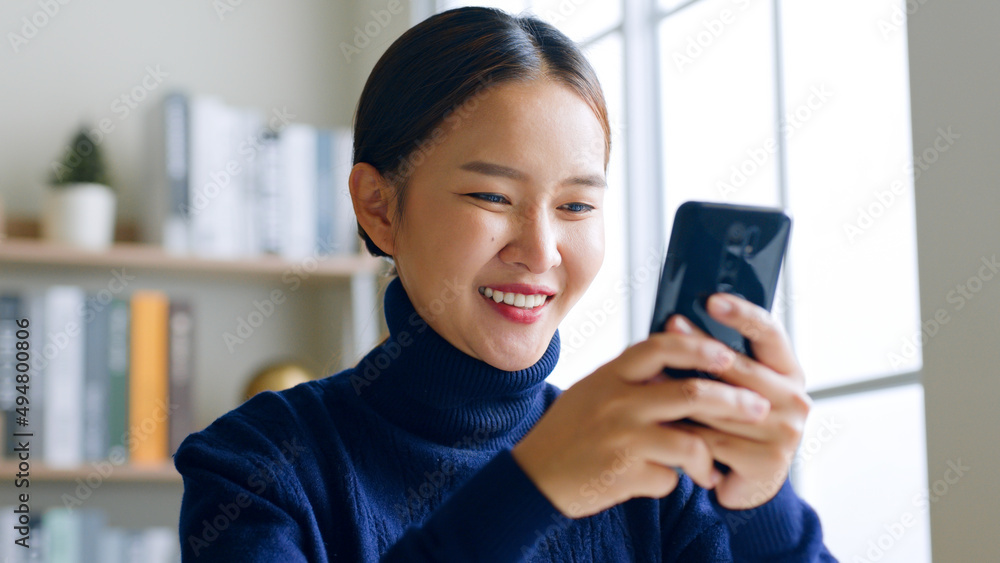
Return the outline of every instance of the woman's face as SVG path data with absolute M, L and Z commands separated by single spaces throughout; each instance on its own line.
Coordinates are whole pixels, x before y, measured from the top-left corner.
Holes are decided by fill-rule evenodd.
M 503 370 L 524 369 L 540 359 L 557 327 L 592 282 L 604 259 L 605 142 L 601 123 L 586 102 L 569 87 L 546 79 L 501 84 L 478 93 L 448 116 L 440 127 L 444 135 L 430 140 L 410 160 L 414 166 L 408 184 L 401 223 L 397 228 L 392 254 L 403 285 L 419 313 L 436 332 L 465 353 Z M 393 218 L 396 212 L 390 203 L 388 217 Z

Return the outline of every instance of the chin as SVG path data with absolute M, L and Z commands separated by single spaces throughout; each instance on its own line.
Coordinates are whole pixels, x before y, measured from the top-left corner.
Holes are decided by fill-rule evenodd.
M 491 358 L 485 361 L 492 366 L 505 371 L 517 371 L 528 368 L 538 362 L 542 357 L 547 349 L 550 339 L 545 340 L 545 345 L 536 350 L 520 350 L 514 353 L 509 350 L 495 350 Z

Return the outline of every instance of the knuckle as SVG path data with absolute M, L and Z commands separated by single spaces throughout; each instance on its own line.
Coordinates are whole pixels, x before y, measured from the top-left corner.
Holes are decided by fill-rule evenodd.
M 654 497 L 661 497 L 665 496 L 674 490 L 679 480 L 679 476 L 673 469 L 655 472 L 649 479 Z
M 686 400 L 690 402 L 695 402 L 704 396 L 706 390 L 706 386 L 704 381 L 698 378 L 689 378 L 682 381 L 680 387 L 683 395 Z
M 791 408 L 795 413 L 803 417 L 807 416 L 809 412 L 811 412 L 813 405 L 813 401 L 809 395 L 804 392 L 797 392 L 792 395 Z
M 685 457 L 690 460 L 696 460 L 705 455 L 708 450 L 707 446 L 702 439 L 698 436 L 691 434 L 684 433 L 681 438 L 680 449 Z
M 798 444 L 803 433 L 803 425 L 799 418 L 791 418 L 785 417 L 777 424 L 777 430 L 778 438 L 781 443 L 789 443 Z

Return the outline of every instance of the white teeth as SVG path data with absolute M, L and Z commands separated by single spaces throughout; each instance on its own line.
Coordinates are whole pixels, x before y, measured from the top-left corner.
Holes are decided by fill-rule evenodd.
M 542 294 L 528 295 L 510 292 L 505 293 L 501 291 L 486 287 L 480 289 L 480 293 L 498 303 L 502 302 L 516 307 L 530 309 L 542 305 L 546 300 L 547 296 Z

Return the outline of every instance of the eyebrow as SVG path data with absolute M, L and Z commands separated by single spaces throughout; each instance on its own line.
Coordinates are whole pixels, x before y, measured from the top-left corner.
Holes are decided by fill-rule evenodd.
M 524 181 L 528 176 L 517 169 L 498 164 L 481 161 L 471 161 L 459 166 L 460 169 L 485 175 L 506 178 L 518 181 Z M 595 174 L 590 175 L 574 176 L 564 179 L 561 183 L 564 185 L 579 185 L 603 188 L 607 187 L 606 179 L 603 176 Z

